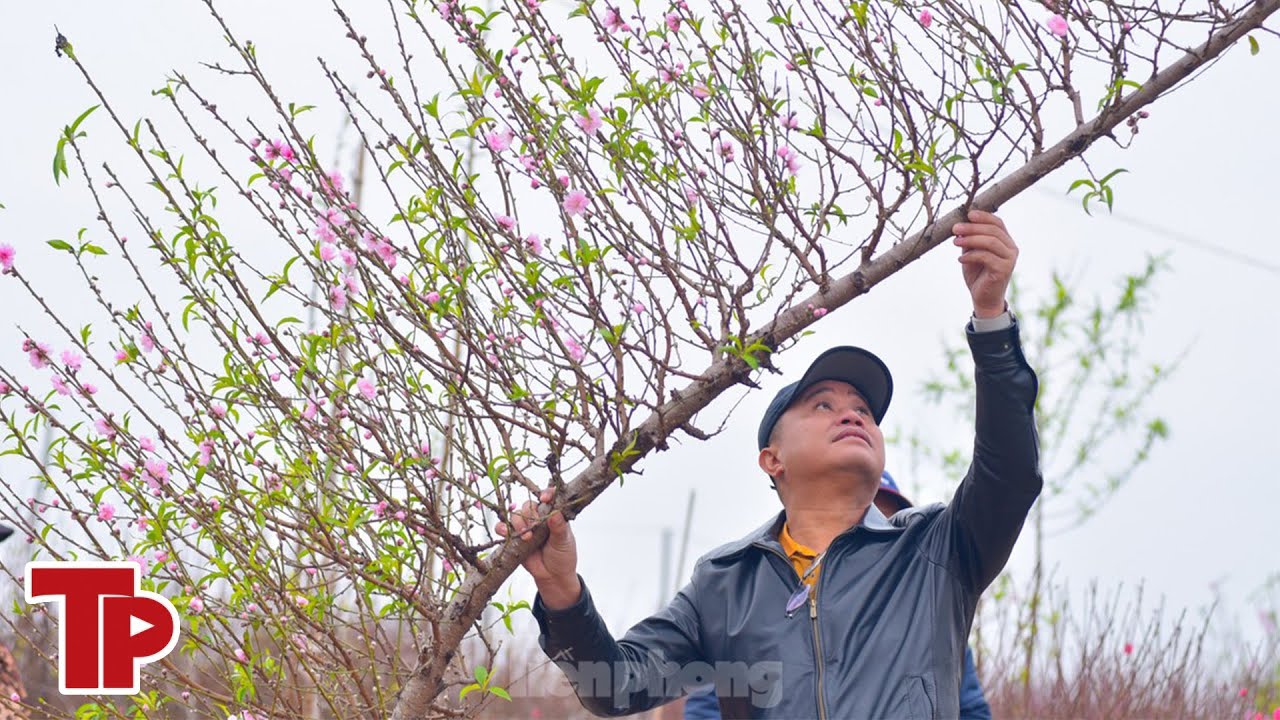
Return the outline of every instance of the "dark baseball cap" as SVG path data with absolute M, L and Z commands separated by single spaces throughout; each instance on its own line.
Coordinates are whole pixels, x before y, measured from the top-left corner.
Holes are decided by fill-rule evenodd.
M 861 348 L 850 346 L 838 346 L 827 350 L 817 357 L 799 380 L 784 387 L 776 395 L 762 418 L 758 432 L 758 450 L 766 447 L 775 425 L 794 400 L 798 398 L 811 386 L 824 380 L 842 381 L 852 385 L 867 402 L 877 425 L 881 423 L 889 405 L 893 389 L 892 377 L 885 363 L 873 354 Z
M 901 503 L 903 508 L 913 507 L 913 505 L 901 492 L 893 477 L 887 471 L 883 471 L 878 494 L 883 494 L 891 496 L 895 498 Z

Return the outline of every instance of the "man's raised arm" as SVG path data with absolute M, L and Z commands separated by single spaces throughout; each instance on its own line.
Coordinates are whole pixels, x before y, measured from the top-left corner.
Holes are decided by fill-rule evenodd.
M 954 494 L 950 510 L 954 515 L 954 565 L 973 591 L 982 591 L 999 573 L 1007 561 L 1028 512 L 1042 488 L 1034 412 L 1038 385 L 1036 375 L 1022 354 L 1018 324 L 1008 311 L 1005 296 L 1019 252 L 1003 222 L 993 214 L 977 210 L 969 212 L 969 222 L 954 225 L 955 244 L 963 249 L 960 260 L 973 302 L 973 317 L 966 332 L 975 363 L 976 413 L 974 452 L 970 470 Z

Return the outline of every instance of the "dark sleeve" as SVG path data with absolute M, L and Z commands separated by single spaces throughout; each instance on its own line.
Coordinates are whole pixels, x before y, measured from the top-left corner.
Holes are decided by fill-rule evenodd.
M 715 694 L 715 685 L 707 685 L 698 688 L 687 697 L 683 713 L 683 720 L 721 720 L 719 702 Z
M 699 640 L 699 619 L 693 599 L 693 584 L 684 587 L 663 610 L 633 626 L 621 640 L 615 640 L 595 608 L 586 584 L 582 581 L 582 595 L 574 606 L 556 611 L 547 610 L 539 595 L 535 598 L 533 613 L 540 629 L 539 643 L 543 650 L 565 673 L 584 707 L 598 716 L 616 716 L 642 712 L 680 697 L 686 692 L 682 679 L 690 677 L 691 664 L 700 661 L 703 655 Z
M 960 720 L 992 720 L 991 710 L 980 685 L 971 648 L 966 648 L 964 659 L 959 701 L 960 709 Z
M 973 458 L 968 472 L 956 491 L 948 510 L 952 517 L 952 566 L 974 594 L 986 588 L 1004 567 L 1030 509 L 1043 485 L 1039 468 L 1038 443 L 1034 409 L 1038 388 L 1037 376 L 1024 358 L 1019 337 L 1019 327 L 1016 321 L 1007 329 L 981 333 L 968 329 L 967 334 L 975 365 L 976 422 Z

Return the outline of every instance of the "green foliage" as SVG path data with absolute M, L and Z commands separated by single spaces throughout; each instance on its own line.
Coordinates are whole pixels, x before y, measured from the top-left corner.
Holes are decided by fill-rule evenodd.
M 460 691 L 459 700 L 465 699 L 472 692 L 478 691 L 484 694 L 490 694 L 505 700 L 512 701 L 509 693 L 504 689 L 498 686 L 491 684 L 492 677 L 489 670 L 483 666 L 477 666 L 474 671 L 473 675 L 476 682 L 466 686 Z
M 79 127 L 88 116 L 101 106 L 93 105 L 81 114 L 69 125 L 64 127 L 62 134 L 58 140 L 53 161 L 53 175 L 56 184 L 60 184 L 61 177 L 68 176 L 68 168 L 65 156 L 65 149 L 68 144 L 72 144 L 78 139 L 87 135 L 83 132 L 78 132 Z
M 1109 183 L 1113 178 L 1119 174 L 1128 172 L 1125 168 L 1120 168 L 1109 173 L 1105 176 L 1097 180 L 1081 179 L 1074 181 L 1066 193 L 1070 194 L 1080 187 L 1088 188 L 1088 192 L 1082 196 L 1083 208 L 1087 214 L 1091 214 L 1089 204 L 1091 200 L 1099 200 L 1105 203 L 1109 211 L 1113 211 L 1113 203 L 1114 197 L 1113 190 Z
M 1062 496 L 1070 500 L 1051 517 L 1055 533 L 1083 523 L 1126 483 L 1151 454 L 1157 444 L 1170 438 L 1169 422 L 1146 410 L 1154 391 L 1168 380 L 1181 358 L 1160 364 L 1140 361 L 1143 322 L 1151 310 L 1152 285 L 1165 265 L 1163 257 L 1150 257 L 1139 271 L 1124 275 L 1112 298 L 1085 300 L 1076 284 L 1054 272 L 1047 293 L 1020 303 L 1016 286 L 1010 304 L 1018 314 L 1026 356 L 1038 375 L 1040 391 L 1036 401 L 1036 415 L 1046 487 L 1040 502 L 1049 506 Z M 966 425 L 972 425 L 973 370 L 968 348 L 951 344 L 943 347 L 944 368 L 921 387 L 926 402 L 951 408 Z M 915 456 L 931 461 L 949 477 L 959 478 L 968 466 L 969 450 L 931 445 L 916 432 L 903 441 Z

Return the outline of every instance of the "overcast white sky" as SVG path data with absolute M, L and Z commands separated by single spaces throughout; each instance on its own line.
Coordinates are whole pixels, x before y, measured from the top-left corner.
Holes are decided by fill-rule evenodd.
M 1076 585 L 1143 581 L 1175 607 L 1197 607 L 1211 600 L 1213 582 L 1249 633 L 1260 627 L 1246 609 L 1249 595 L 1280 569 L 1280 434 L 1277 353 L 1280 348 L 1280 238 L 1275 219 L 1280 149 L 1275 133 L 1280 107 L 1280 43 L 1262 37 L 1262 54 L 1253 58 L 1242 45 L 1188 86 L 1155 105 L 1133 150 L 1099 149 L 1096 166 L 1129 168 L 1117 181 L 1116 215 L 1087 216 L 1063 192 L 1080 171 L 1070 167 L 1001 209 L 1023 251 L 1018 273 L 1029 294 L 1044 287 L 1052 268 L 1073 272 L 1088 293 L 1112 293 L 1121 274 L 1138 270 L 1146 253 L 1171 252 L 1171 269 L 1156 286 L 1157 300 L 1141 340 L 1145 358 L 1166 361 L 1189 346 L 1184 365 L 1150 405 L 1171 424 L 1172 436 L 1090 523 L 1051 541 L 1048 553 L 1060 577 Z M 897 388 L 885 432 L 931 426 L 952 439 L 967 429 L 949 426 L 922 402 L 919 386 L 940 361 L 940 340 L 959 341 L 970 307 L 951 246 L 943 246 L 846 308 L 833 312 L 780 364 L 787 376 L 765 378 L 764 390 L 746 396 L 724 433 L 707 443 L 687 442 L 642 463 L 644 474 L 610 490 L 576 522 L 583 573 L 616 632 L 652 611 L 659 598 L 660 536 L 665 527 L 680 531 L 689 494 L 697 491 L 686 571 L 698 555 L 759 525 L 779 508 L 756 465 L 754 438 L 759 416 L 774 392 L 831 344 L 861 344 L 883 357 L 894 373 Z M 174 67 L 198 76 L 197 61 L 227 57 L 218 33 L 201 2 L 9 3 L 0 12 L 0 169 L 0 241 L 15 245 L 25 272 L 58 272 L 45 241 L 93 224 L 94 212 L 78 182 L 58 190 L 49 170 L 58 130 L 95 101 L 72 66 L 54 57 L 54 23 L 68 36 L 110 96 L 132 117 L 162 113 L 160 101 L 149 94 Z M 342 64 L 352 57 L 327 3 L 235 3 L 224 4 L 240 36 L 254 39 L 289 98 L 317 104 L 335 133 L 338 126 L 332 91 L 324 85 L 315 57 L 323 54 Z M 1 278 L 0 364 L 25 367 L 15 322 L 40 326 Z M 904 452 L 890 448 L 889 466 L 921 502 L 944 498 L 957 478 L 906 478 Z M 1022 542 L 1010 565 L 1021 577 L 1029 566 L 1029 544 Z M 118 144 L 99 119 L 97 136 L 102 144 Z M 513 580 L 516 594 L 532 592 L 522 573 Z M 334 133 L 317 139 L 332 149 Z

